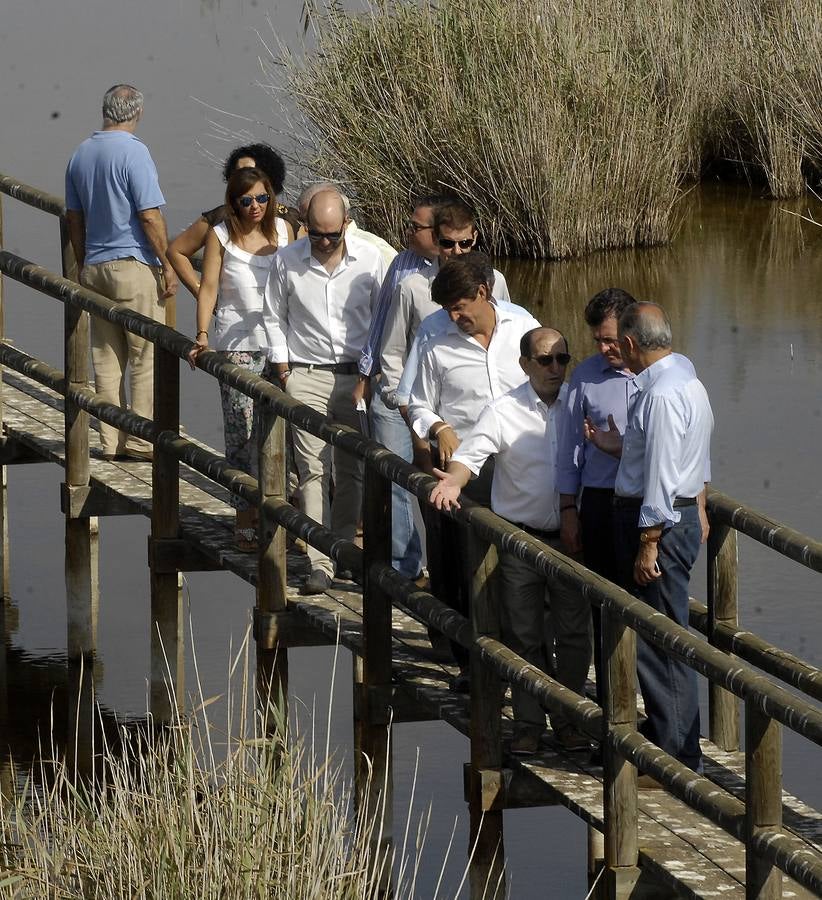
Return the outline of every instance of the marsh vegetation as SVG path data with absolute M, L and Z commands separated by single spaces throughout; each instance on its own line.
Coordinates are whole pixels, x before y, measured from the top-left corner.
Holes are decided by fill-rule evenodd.
M 599 249 L 660 244 L 672 238 L 682 190 L 709 172 L 761 181 L 774 198 L 799 197 L 822 167 L 822 58 L 817 50 L 822 36 L 822 5 L 815 0 L 592 0 L 482 0 L 441 4 L 368 0 L 364 11 L 349 13 L 338 4 L 306 7 L 313 48 L 296 54 L 274 43 L 268 62 L 269 88 L 284 109 L 293 103 L 292 132 L 300 137 L 300 160 L 320 176 L 338 181 L 355 196 L 366 220 L 399 239 L 409 197 L 423 189 L 447 189 L 470 199 L 480 212 L 486 245 L 496 253 L 561 259 Z

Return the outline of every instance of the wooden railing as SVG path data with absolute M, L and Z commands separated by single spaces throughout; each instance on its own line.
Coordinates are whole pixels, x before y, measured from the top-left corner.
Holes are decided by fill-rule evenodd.
M 745 844 L 747 855 L 746 896 L 764 899 L 781 897 L 781 871 L 822 897 L 822 856 L 782 828 L 781 725 L 818 745 L 822 744 L 822 711 L 771 680 L 780 679 L 818 699 L 822 686 L 819 670 L 737 629 L 737 530 L 817 571 L 822 571 L 822 545 L 712 490 L 707 500 L 712 527 L 708 550 L 708 607 L 692 604 L 692 621 L 707 634 L 708 642 L 652 610 L 646 604 L 487 510 L 467 502 L 450 516 L 463 520 L 471 534 L 474 572 L 470 622 L 398 574 L 391 566 L 390 532 L 391 486 L 396 483 L 426 502 L 434 481 L 377 443 L 297 403 L 273 385 L 207 351 L 198 357 L 198 367 L 255 400 L 260 412 L 258 481 L 179 434 L 179 365 L 193 343 L 173 328 L 120 308 L 106 298 L 0 248 L 0 272 L 65 304 L 65 373 L 61 373 L 4 342 L 0 344 L 0 363 L 62 394 L 66 411 L 66 533 L 70 655 L 94 654 L 96 611 L 93 571 L 95 525 L 89 496 L 88 441 L 89 414 L 154 444 L 150 553 L 153 633 L 152 708 L 158 719 L 171 716 L 165 681 L 170 676 L 178 698 L 182 696 L 182 645 L 179 570 L 196 566 L 196 552 L 180 538 L 177 498 L 178 470 L 181 462 L 260 507 L 260 532 L 255 623 L 260 678 L 284 687 L 287 677 L 286 652 L 276 650 L 287 615 L 285 532 L 297 535 L 364 578 L 361 747 L 371 762 L 371 791 L 359 780 L 360 796 L 382 820 L 380 858 L 388 853 L 391 832 L 392 604 L 400 605 L 471 651 L 469 812 L 473 850 L 471 873 L 471 898 L 504 896 L 502 809 L 506 804 L 501 735 L 503 679 L 524 689 L 604 746 L 605 861 L 608 898 L 629 897 L 638 872 L 637 768 L 660 780 L 669 791 Z M 498 553 L 512 553 L 546 577 L 549 583 L 569 586 L 602 608 L 606 675 L 603 709 L 536 670 L 499 641 Z M 649 743 L 636 729 L 636 635 L 687 663 L 710 682 L 710 736 L 724 749 L 739 748 L 738 701 L 745 705 L 745 803 Z M 292 508 L 285 500 L 284 429 L 286 421 L 361 459 L 365 465 L 363 550 Z M 155 413 L 153 422 L 102 402 L 87 385 L 88 313 L 106 318 L 155 344 Z M 61 201 L 0 175 L 0 191 L 63 218 Z M 749 660 L 772 677 L 767 677 L 740 660 Z

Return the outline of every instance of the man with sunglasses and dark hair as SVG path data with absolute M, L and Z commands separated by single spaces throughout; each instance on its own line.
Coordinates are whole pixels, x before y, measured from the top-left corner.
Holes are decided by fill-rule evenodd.
M 373 438 L 411 463 L 413 456 L 412 440 L 405 421 L 398 410 L 386 405 L 380 394 L 385 381 L 380 371 L 380 351 L 386 319 L 391 309 L 397 285 L 410 275 L 428 270 L 439 255 L 433 235 L 434 209 L 444 199 L 439 195 L 428 195 L 418 198 L 406 224 L 407 248 L 394 258 L 385 275 L 367 340 L 360 354 L 359 375 L 353 398 L 355 404 L 371 396 L 369 416 Z M 422 576 L 422 551 L 420 535 L 415 524 L 410 495 L 395 484 L 392 489 L 392 565 L 406 578 L 417 580 Z
M 559 496 L 556 486 L 556 461 L 560 415 L 567 390 L 564 380 L 570 357 L 565 337 L 555 329 L 540 326 L 521 336 L 519 365 L 529 380 L 488 404 L 465 436 L 445 470 L 433 470 L 440 480 L 430 499 L 439 508 L 459 507 L 459 496 L 492 456 L 495 460 L 491 491 L 491 509 L 552 547 L 565 552 L 559 533 Z M 501 556 L 503 641 L 538 669 L 551 673 L 556 654 L 556 678 L 567 687 L 582 694 L 591 658 L 589 603 L 578 593 L 557 585 L 548 589 L 546 577 L 507 552 Z M 535 753 L 545 726 L 545 713 L 540 703 L 526 692 L 513 686 L 514 736 L 511 747 L 513 753 Z M 556 742 L 566 750 L 588 749 L 589 743 L 561 714 L 550 714 Z M 545 618 L 546 603 L 550 613 L 553 641 L 546 639 Z
M 314 194 L 307 209 L 307 236 L 281 249 L 275 256 L 265 293 L 263 315 L 268 341 L 268 357 L 281 387 L 288 395 L 339 422 L 359 429 L 359 418 L 351 398 L 357 379 L 359 354 L 365 342 L 385 271 L 385 263 L 378 249 L 346 233 L 349 221 L 341 194 L 328 190 Z M 302 509 L 306 515 L 352 540 L 360 517 L 362 494 L 362 467 L 356 460 L 305 431 L 293 429 L 294 453 L 299 478 Z M 302 594 L 318 594 L 332 585 L 333 562 L 309 545 L 310 574 L 300 589 Z M 328 501 L 333 454 L 335 489 L 333 504 Z
M 475 251 L 478 237 L 475 215 L 470 206 L 456 198 L 441 202 L 434 210 L 432 235 L 437 249 L 437 259 L 424 271 L 410 275 L 398 284 L 386 321 L 380 356 L 382 376 L 381 389 L 383 399 L 390 408 L 406 406 L 408 402 L 407 394 L 400 396 L 398 390 L 419 325 L 431 314 L 440 308 L 431 298 L 431 285 L 439 270 L 448 260 Z M 496 300 L 511 301 L 505 279 L 501 272 L 494 270 L 493 296 Z M 418 357 L 414 354 L 414 374 L 409 374 L 408 381 L 412 386 Z

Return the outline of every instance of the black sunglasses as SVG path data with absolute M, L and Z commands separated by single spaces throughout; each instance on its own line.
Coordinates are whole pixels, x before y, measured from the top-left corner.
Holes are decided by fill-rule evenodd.
M 330 243 L 335 243 L 339 242 L 343 235 L 343 231 L 328 232 L 324 232 L 308 229 L 308 235 L 310 242 L 319 242 L 326 238 Z
M 555 359 L 559 366 L 565 366 L 571 361 L 571 355 L 568 353 L 557 353 L 555 354 L 546 354 L 528 357 L 530 359 L 537 362 L 540 366 L 547 367 L 553 364 Z
M 252 202 L 256 201 L 261 206 L 266 205 L 270 199 L 270 195 L 267 193 L 263 193 L 253 196 L 243 196 L 238 199 L 238 204 L 244 208 L 247 208 L 251 206 Z
M 425 230 L 429 230 L 433 229 L 433 225 L 424 225 L 417 222 L 413 220 L 408 220 L 406 226 L 407 230 L 412 230 L 415 234 L 421 231 Z
M 473 237 L 460 240 L 456 240 L 447 238 L 439 237 L 438 240 L 438 245 L 445 249 L 452 249 L 457 245 L 462 249 L 468 249 L 472 247 L 476 241 L 476 237 Z

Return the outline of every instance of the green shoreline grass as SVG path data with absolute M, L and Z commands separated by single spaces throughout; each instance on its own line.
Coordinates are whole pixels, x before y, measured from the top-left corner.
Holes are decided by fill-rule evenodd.
M 749 177 L 763 179 L 774 198 L 799 197 L 809 177 L 822 169 L 822 54 L 822 5 L 813 0 L 489 0 L 438 4 L 367 0 L 364 12 L 350 13 L 335 5 L 306 7 L 317 47 L 297 55 L 275 44 L 265 65 L 272 95 L 297 106 L 298 118 L 293 124 L 301 161 L 319 176 L 340 182 L 356 199 L 364 221 L 400 240 L 409 199 L 423 189 L 447 189 L 468 198 L 478 209 L 487 246 L 496 253 L 560 259 L 608 248 L 655 245 L 670 240 L 676 226 L 675 207 L 683 186 L 700 178 L 707 166 L 720 160 Z

